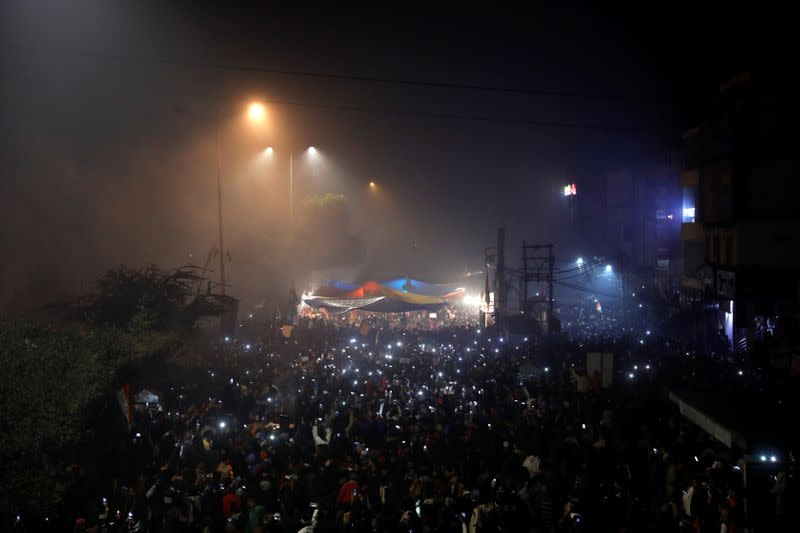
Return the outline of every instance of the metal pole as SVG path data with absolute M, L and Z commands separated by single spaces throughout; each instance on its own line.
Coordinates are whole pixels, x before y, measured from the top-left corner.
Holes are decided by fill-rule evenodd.
M 219 242 L 220 268 L 220 281 L 221 293 L 225 295 L 225 255 L 223 235 L 222 202 L 220 167 L 219 136 L 219 111 L 217 111 L 216 136 L 215 142 L 216 160 L 217 194 L 218 192 L 218 220 Z
M 624 267 L 624 252 L 621 251 L 620 254 L 619 271 L 620 285 L 620 308 L 622 319 L 622 325 L 623 331 L 625 330 L 627 323 L 625 300 Z
M 293 228 L 293 215 L 294 211 L 293 202 L 293 154 L 290 153 L 290 229 Z
M 497 325 L 501 328 L 505 325 L 504 320 L 506 301 L 504 258 L 504 228 L 500 227 L 497 232 L 497 256 L 495 280 L 495 320 Z
M 528 301 L 528 280 L 527 249 L 527 245 L 525 241 L 523 241 L 522 247 L 523 273 L 521 282 L 522 286 L 522 295 L 521 310 L 527 315 Z
M 548 334 L 550 331 L 550 324 L 553 318 L 554 299 L 553 296 L 554 270 L 554 264 L 553 245 L 551 244 L 547 246 L 549 251 L 548 266 L 548 294 L 549 298 L 548 307 Z

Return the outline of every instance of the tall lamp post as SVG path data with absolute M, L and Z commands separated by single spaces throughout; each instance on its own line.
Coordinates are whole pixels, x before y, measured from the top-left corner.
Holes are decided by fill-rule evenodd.
M 216 167 L 218 210 L 218 234 L 219 246 L 220 268 L 220 290 L 223 296 L 226 292 L 225 263 L 224 233 L 223 229 L 222 200 L 219 138 L 220 122 L 220 115 L 218 109 L 217 114 L 215 139 Z M 249 120 L 253 123 L 258 123 L 263 122 L 266 112 L 265 106 L 258 102 L 253 102 L 248 106 L 247 113 Z

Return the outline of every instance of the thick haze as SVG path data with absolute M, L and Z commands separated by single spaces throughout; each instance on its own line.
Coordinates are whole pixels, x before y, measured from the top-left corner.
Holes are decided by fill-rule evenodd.
M 0 309 L 11 315 L 87 288 L 105 270 L 123 263 L 133 266 L 154 263 L 166 268 L 191 262 L 202 265 L 217 240 L 215 132 L 219 115 L 219 141 L 230 292 L 250 304 L 276 293 L 283 299 L 289 279 L 305 280 L 312 265 L 301 251 L 323 245 L 312 239 L 288 246 L 288 151 L 295 151 L 295 211 L 298 224 L 304 220 L 303 199 L 310 194 L 343 193 L 347 199 L 350 226 L 337 229 L 362 241 L 364 258 L 350 265 L 355 276 L 372 277 L 398 274 L 443 281 L 481 267 L 483 248 L 494 244 L 496 227 L 504 225 L 515 257 L 519 241 L 560 242 L 559 188 L 575 176 L 597 176 L 606 170 L 662 163 L 684 121 L 719 76 L 747 58 L 705 36 L 693 50 L 679 34 L 699 30 L 700 23 L 608 12 L 577 11 L 433 16 L 422 12 L 316 12 L 312 7 L 295 14 L 174 3 L 10 1 L 0 7 L 2 58 L 2 190 L 4 223 Z M 363 77 L 536 90 L 551 94 L 527 94 L 367 81 Z M 267 121 L 256 129 L 244 119 L 246 103 L 260 98 L 268 107 Z M 308 144 L 318 147 L 322 157 L 312 164 L 298 155 Z M 353 76 L 360 80 L 281 74 L 275 70 Z M 266 145 L 276 148 L 272 162 L 259 153 Z

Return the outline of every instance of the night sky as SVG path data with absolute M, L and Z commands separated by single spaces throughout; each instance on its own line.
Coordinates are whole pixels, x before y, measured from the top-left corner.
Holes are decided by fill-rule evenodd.
M 651 13 L 606 9 L 534 9 L 527 12 L 439 10 L 398 4 L 373 10 L 320 9 L 310 5 L 294 12 L 226 7 L 190 2 L 10 2 L 0 4 L 2 169 L 3 225 L 0 308 L 9 315 L 84 289 L 105 269 L 119 265 L 202 263 L 216 241 L 215 116 L 219 116 L 226 245 L 231 254 L 231 292 L 251 303 L 285 287 L 293 272 L 284 237 L 288 198 L 286 153 L 314 144 L 324 157 L 313 166 L 300 160 L 295 164 L 296 210 L 309 193 L 345 193 L 350 215 L 348 232 L 363 243 L 366 257 L 350 267 L 354 278 L 404 274 L 444 281 L 466 270 L 480 270 L 483 248 L 493 244 L 496 226 L 506 226 L 511 247 L 522 240 L 559 243 L 558 191 L 562 185 L 618 169 L 661 165 L 725 78 L 775 54 L 752 14 L 727 11 L 705 14 L 692 10 Z M 246 103 L 255 98 L 267 103 L 269 120 L 259 129 L 242 122 Z M 269 144 L 281 156 L 271 164 L 259 159 L 258 152 Z M 368 181 L 379 183 L 378 194 L 368 192 Z

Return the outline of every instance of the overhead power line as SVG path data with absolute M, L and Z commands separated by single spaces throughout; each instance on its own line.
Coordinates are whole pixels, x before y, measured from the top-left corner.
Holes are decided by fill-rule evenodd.
M 553 97 L 586 100 L 630 102 L 630 98 L 614 94 L 581 93 L 566 91 L 466 83 L 397 78 L 294 69 L 282 69 L 258 65 L 226 62 L 186 60 L 161 57 L 146 58 L 80 49 L 72 49 L 73 52 L 113 60 L 124 60 L 199 69 L 245 72 L 329 80 L 424 88 L 470 91 L 542 97 Z
M 532 96 L 558 96 L 577 99 L 600 100 L 615 99 L 607 95 L 597 95 L 533 89 L 521 89 L 493 86 L 385 78 L 320 72 L 276 69 L 258 66 L 227 63 L 190 61 L 165 58 L 145 58 L 77 49 L 60 49 L 54 52 L 69 52 L 79 55 L 94 57 L 109 61 L 176 66 L 195 69 L 236 71 L 304 77 L 342 81 L 365 82 L 457 90 L 468 90 L 503 93 L 517 93 Z M 655 134 L 642 128 L 633 128 L 576 122 L 545 121 L 533 119 L 496 117 L 455 113 L 444 113 L 424 111 L 390 109 L 383 107 L 306 102 L 289 100 L 269 99 L 270 103 L 304 108 L 327 109 L 335 111 L 376 114 L 404 117 L 490 123 L 557 129 L 568 129 L 594 131 L 609 133 L 642 135 Z
M 568 288 L 589 293 L 596 295 L 605 297 L 610 298 L 618 298 L 620 295 L 614 295 L 605 293 L 598 291 L 585 287 L 573 284 L 559 281 L 556 281 L 555 284 Z

